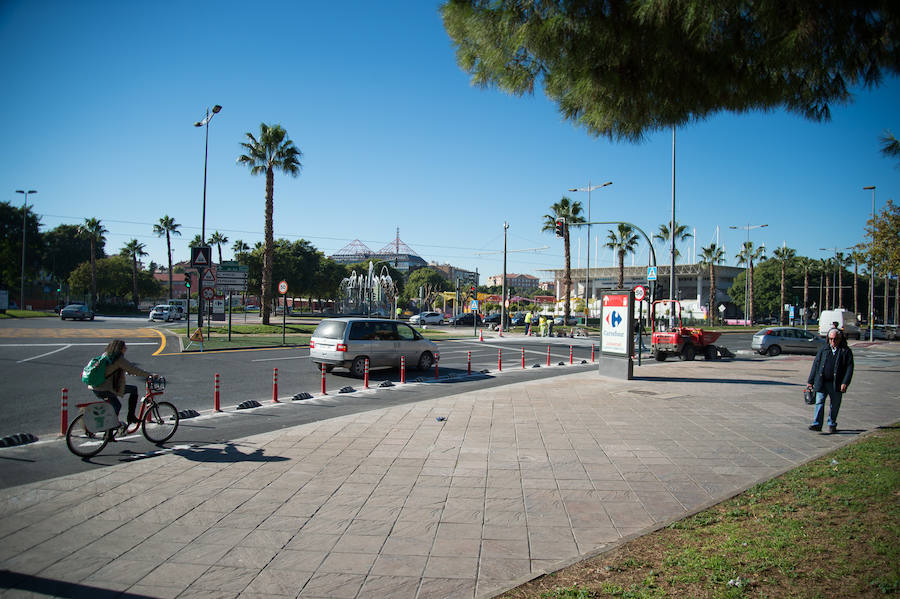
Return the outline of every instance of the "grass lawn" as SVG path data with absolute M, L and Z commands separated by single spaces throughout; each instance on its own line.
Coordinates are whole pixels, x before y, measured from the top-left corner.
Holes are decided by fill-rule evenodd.
M 635 598 L 688 597 L 730 598 L 735 597 L 800 597 L 817 598 L 898 596 L 900 588 L 900 430 L 895 426 L 882 429 L 852 444 L 751 489 L 708 510 L 627 543 L 611 551 L 539 578 L 499 596 L 505 598 L 581 599 L 607 597 Z
M 209 328 L 211 334 L 207 337 L 207 327 L 203 327 L 204 340 L 203 345 L 203 350 L 238 349 L 252 347 L 272 347 L 282 345 L 282 325 L 271 325 L 254 324 L 238 325 L 233 323 L 231 341 L 228 340 L 228 326 L 217 326 Z M 287 324 L 284 330 L 284 345 L 307 345 L 316 325 L 294 324 Z M 186 334 L 179 334 L 185 349 L 189 344 L 189 340 Z M 193 344 L 187 351 L 199 350 L 199 345 Z
M 51 312 L 36 311 L 30 310 L 7 309 L 5 313 L 0 314 L 0 319 L 25 318 L 57 317 L 57 315 Z

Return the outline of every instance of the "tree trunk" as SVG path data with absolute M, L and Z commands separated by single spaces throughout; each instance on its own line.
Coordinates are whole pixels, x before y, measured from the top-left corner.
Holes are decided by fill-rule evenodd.
M 169 287 L 168 298 L 169 300 L 173 299 L 173 288 L 172 265 L 172 260 L 171 245 L 170 234 L 169 230 L 166 231 L 167 245 L 168 269 L 168 275 Z M 198 283 L 198 287 L 200 286 Z
M 887 272 L 885 272 L 884 279 L 884 315 L 883 324 L 888 324 L 889 299 L 889 276 Z
M 748 302 L 749 308 L 747 317 L 751 326 L 752 326 L 753 322 L 754 306 L 753 299 L 754 295 L 753 274 L 753 262 L 751 257 L 749 264 L 749 269 L 748 273 L 749 279 L 748 285 L 749 295 Z
M 138 297 L 137 274 L 137 264 L 136 255 L 133 255 L 133 298 L 135 309 L 138 309 L 139 303 Z
M 90 258 L 91 270 L 91 308 L 92 310 L 96 309 L 97 296 L 96 275 L 96 264 L 95 251 L 96 241 L 92 238 L 90 241 L 90 250 L 91 254 Z M 21 309 L 25 309 L 22 305 Z
M 838 303 L 837 307 L 842 308 L 843 306 L 843 297 L 842 276 L 843 266 L 838 264 L 838 277 L 837 281 L 838 299 Z
M 786 323 L 785 318 L 784 303 L 785 305 L 785 262 L 782 260 L 781 269 L 780 299 L 779 314 L 779 324 L 783 325 Z
M 618 289 L 623 289 L 624 281 L 624 259 L 625 253 L 623 250 L 619 250 L 618 255 L 619 270 L 618 275 Z
M 265 236 L 265 243 L 263 261 L 261 290 L 262 298 L 262 323 L 266 325 L 270 324 L 270 319 L 272 300 L 272 275 L 274 248 L 273 223 L 273 194 L 274 174 L 271 165 L 266 172 L 265 224 L 264 232 Z
M 825 278 L 825 297 L 824 304 L 820 310 L 820 314 L 822 309 L 829 309 L 828 306 L 830 306 L 830 287 L 827 283 L 827 276 L 823 271 L 823 275 Z
M 564 249 L 565 263 L 564 286 L 565 291 L 564 310 L 564 314 L 565 324 L 568 324 L 570 313 L 571 278 L 570 255 L 570 240 L 568 223 L 566 223 L 564 229 Z

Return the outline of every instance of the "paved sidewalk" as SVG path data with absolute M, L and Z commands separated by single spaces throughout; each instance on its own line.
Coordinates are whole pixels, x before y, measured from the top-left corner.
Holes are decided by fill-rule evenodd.
M 821 435 L 806 430 L 812 410 L 803 404 L 800 391 L 812 359 L 807 356 L 725 362 L 668 362 L 636 369 L 637 381 L 617 381 L 585 372 L 471 392 L 302 425 L 215 446 L 182 447 L 115 466 L 0 491 L 0 593 L 4 597 L 59 596 L 187 597 L 456 598 L 486 597 L 708 506 L 850 441 L 876 427 L 900 420 L 895 359 L 863 365 L 858 351 L 856 376 L 842 407 L 839 435 Z

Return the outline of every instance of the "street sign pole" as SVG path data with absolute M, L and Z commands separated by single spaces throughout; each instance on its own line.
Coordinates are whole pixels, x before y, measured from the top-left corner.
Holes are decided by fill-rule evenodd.
M 232 328 L 232 294 L 233 293 L 229 292 L 228 297 L 228 341 L 231 342 Z

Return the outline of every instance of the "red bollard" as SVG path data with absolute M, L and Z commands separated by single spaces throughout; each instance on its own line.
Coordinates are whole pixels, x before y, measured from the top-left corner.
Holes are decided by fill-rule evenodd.
M 369 387 L 369 359 L 367 358 L 365 359 L 364 376 L 364 388 L 368 389 Z
M 467 351 L 467 374 L 471 376 L 471 351 Z
M 61 418 L 60 425 L 61 423 L 60 435 L 64 436 L 66 434 L 68 426 L 68 388 L 61 388 Z
M 593 343 L 591 346 L 591 362 L 593 363 L 595 360 L 595 347 Z
M 327 395 L 326 388 L 326 367 L 323 362 L 321 365 L 321 392 L 323 395 Z
M 278 369 L 274 367 L 273 372 L 273 395 L 272 399 L 273 403 L 279 403 L 278 396 Z
M 401 356 L 401 366 L 400 371 L 401 379 L 401 383 L 406 383 L 406 373 L 405 360 L 405 356 Z
M 551 349 L 549 344 L 547 347 L 547 366 L 549 366 L 551 365 L 550 360 L 550 351 Z
M 570 365 L 573 364 L 573 346 L 570 345 Z
M 523 346 L 521 349 L 521 363 L 523 370 L 525 367 L 525 349 Z
M 439 377 L 439 367 L 438 365 L 439 361 L 439 357 L 435 357 L 434 365 L 435 369 L 435 372 L 434 377 L 436 381 Z
M 498 371 L 502 371 L 502 349 L 498 349 Z
M 215 373 L 214 378 L 214 412 L 221 412 L 220 405 L 220 377 L 219 373 Z

